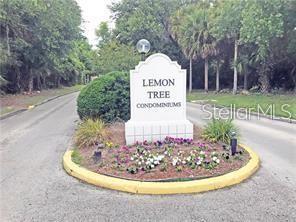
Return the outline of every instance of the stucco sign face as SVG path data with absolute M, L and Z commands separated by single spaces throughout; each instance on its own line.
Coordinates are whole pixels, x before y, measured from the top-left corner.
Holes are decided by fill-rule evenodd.
M 149 140 L 147 141 L 161 140 L 168 136 L 188 138 L 192 138 L 192 125 L 186 118 L 186 70 L 182 70 L 180 66 L 175 62 L 171 61 L 170 58 L 163 54 L 158 53 L 148 57 L 145 61 L 138 64 L 135 69 L 130 71 L 130 85 L 131 107 L 131 119 L 127 122 L 125 127 L 126 133 L 126 141 L 128 145 L 137 141 Z

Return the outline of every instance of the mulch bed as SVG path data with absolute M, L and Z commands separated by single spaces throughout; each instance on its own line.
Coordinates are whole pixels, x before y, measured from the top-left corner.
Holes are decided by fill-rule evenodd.
M 250 157 L 248 153 L 243 148 L 239 147 L 238 152 L 235 156 L 231 156 L 229 151 L 219 143 L 210 143 L 203 140 L 200 136 L 201 128 L 195 127 L 194 131 L 195 133 L 193 141 L 188 144 L 186 142 L 178 144 L 172 148 L 169 148 L 169 143 L 153 145 L 143 144 L 137 146 L 125 147 L 124 130 L 124 123 L 117 123 L 109 126 L 107 130 L 108 132 L 108 141 L 120 145 L 117 147 L 100 149 L 102 153 L 101 161 L 95 162 L 93 156 L 96 147 L 90 147 L 79 149 L 79 152 L 82 158 L 81 165 L 90 170 L 97 173 L 120 178 L 145 181 L 173 181 L 199 179 L 203 178 L 212 177 L 225 174 L 229 172 L 234 171 L 244 166 L 248 161 Z M 152 156 L 164 155 L 163 161 L 148 170 L 137 165 L 137 160 L 131 160 L 131 157 L 138 155 L 139 157 L 139 146 L 141 151 L 144 150 L 154 155 Z M 190 165 L 193 161 L 185 163 L 181 161 L 184 160 L 193 153 L 199 155 L 201 151 L 205 153 L 206 157 L 204 161 L 208 160 L 216 165 L 213 168 L 209 169 L 202 167 L 204 164 L 194 167 Z M 219 165 L 212 161 L 211 155 L 214 151 L 219 161 Z M 172 160 L 177 157 L 181 159 L 177 165 L 173 165 Z M 137 171 L 132 173 L 126 169 L 138 167 Z M 170 157 L 167 153 L 168 149 L 170 152 Z

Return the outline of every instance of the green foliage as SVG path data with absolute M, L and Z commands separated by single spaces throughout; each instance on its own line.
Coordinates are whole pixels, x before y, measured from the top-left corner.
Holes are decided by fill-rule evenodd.
M 181 48 L 185 56 L 190 59 L 195 59 L 199 57 L 205 59 L 204 77 L 205 79 L 205 90 L 208 91 L 208 59 L 209 57 L 217 54 L 216 42 L 211 33 L 209 18 L 208 16 L 210 7 L 209 1 L 205 1 L 197 4 L 190 5 L 179 10 L 177 12 L 171 19 L 172 21 L 172 27 L 171 29 L 174 37 L 177 41 Z
M 82 89 L 77 101 L 78 113 L 81 119 L 88 118 L 99 118 L 106 122 L 111 122 L 118 118 L 127 121 L 130 117 L 130 111 L 129 88 L 129 75 L 124 72 L 117 72 L 119 71 L 106 74 L 96 79 L 84 88 Z
M 245 4 L 245 0 L 228 0 L 226 1 L 217 1 L 214 6 L 210 11 L 211 16 L 210 20 L 212 24 L 211 26 L 211 30 L 215 38 L 219 39 L 219 40 L 227 38 L 229 39 L 233 38 L 239 38 L 240 30 L 241 28 L 242 12 Z
M 81 164 L 83 160 L 82 156 L 80 155 L 79 150 L 75 149 L 74 149 L 71 155 L 72 161 L 75 163 L 79 165 L 81 165 Z
M 72 85 L 79 81 L 79 76 L 83 72 L 88 72 L 91 70 L 89 62 L 83 57 L 92 50 L 90 47 L 84 47 L 82 52 L 81 44 L 85 46 L 88 44 L 82 36 L 80 27 L 81 21 L 80 9 L 75 0 L 58 0 L 52 1 L 42 0 L 38 1 L 6 0 L 0 2 L 1 6 L 0 14 L 0 48 L 4 55 L 4 62 L 1 61 L 1 75 L 10 83 L 3 89 L 7 92 L 20 92 L 24 90 L 32 91 L 34 88 L 39 90 L 46 88 L 58 87 L 62 84 L 67 85 Z
M 72 85 L 78 82 L 87 82 L 91 75 L 98 75 L 117 70 L 126 71 L 133 69 L 140 59 L 138 54 L 133 47 L 140 38 L 147 38 L 151 44 L 151 53 L 160 52 L 167 54 L 172 60 L 177 60 L 182 67 L 188 69 L 191 60 L 193 74 L 193 88 L 202 87 L 202 75 L 197 75 L 209 66 L 202 67 L 204 63 L 203 58 L 212 64 L 214 60 L 224 62 L 219 71 L 221 87 L 230 87 L 234 82 L 236 74 L 232 77 L 231 72 L 248 72 L 249 86 L 261 85 L 261 89 L 273 87 L 296 90 L 296 43 L 295 36 L 296 0 L 181 0 L 136 0 L 129 0 L 115 1 L 110 7 L 115 24 L 115 28 L 111 31 L 106 22 L 101 23 L 96 33 L 100 42 L 97 50 L 92 50 L 86 39 L 82 37 L 80 9 L 75 0 L 57 0 L 53 1 L 43 0 L 34 1 L 12 0 L 2 0 L 0 4 L 0 49 L 1 91 L 16 93 L 29 90 L 58 87 L 62 85 Z M 213 87 L 215 83 L 214 73 L 218 66 L 214 69 L 209 68 L 209 88 Z M 240 87 L 242 78 L 238 76 L 238 87 Z M 233 54 L 239 54 L 236 59 Z
M 160 0 L 154 0 L 150 1 L 144 0 L 126 0 L 113 3 L 110 8 L 113 13 L 116 24 L 113 34 L 120 43 L 135 45 L 137 41 L 143 38 L 147 39 L 151 44 L 151 53 L 156 52 L 161 52 L 166 54 L 174 60 L 178 60 L 182 64 L 184 58 L 180 49 L 170 34 L 169 28 L 170 26 L 169 17 L 180 7 L 196 1 L 197 0 L 186 0 L 182 1 L 176 0 L 170 0 L 166 1 Z
M 105 130 L 105 126 L 104 122 L 99 119 L 85 119 L 79 126 L 75 134 L 75 144 L 76 144 L 78 148 L 82 148 L 95 145 L 97 143 L 102 143 L 103 139 L 106 134 Z
M 127 71 L 127 73 L 130 69 L 134 69 L 140 60 L 140 55 L 136 52 L 134 47 L 127 45 L 121 44 L 116 41 L 112 41 L 108 43 L 103 45 L 99 48 L 98 53 L 98 58 L 97 62 L 98 72 L 99 74 L 103 74 L 118 70 L 123 71 Z
M 258 47 L 258 55 L 260 59 L 265 59 L 268 53 L 270 42 L 273 38 L 277 37 L 281 37 L 283 33 L 283 16 L 281 12 L 282 2 L 281 0 L 259 0 L 261 1 L 254 0 L 246 1 L 246 5 L 242 13 L 242 17 L 241 38 L 245 43 L 255 43 Z
M 98 47 L 99 46 L 100 48 L 100 46 L 105 44 L 111 40 L 111 31 L 109 29 L 107 22 L 101 22 L 98 29 L 96 29 L 96 36 L 98 37 L 99 41 Z
M 229 144 L 230 143 L 231 135 L 233 132 L 237 133 L 238 131 L 236 127 L 234 125 L 231 119 L 226 120 L 220 119 L 214 119 L 213 117 L 212 121 L 207 124 L 202 133 L 202 137 L 205 139 L 210 141 L 211 142 L 218 142 L 218 141 Z

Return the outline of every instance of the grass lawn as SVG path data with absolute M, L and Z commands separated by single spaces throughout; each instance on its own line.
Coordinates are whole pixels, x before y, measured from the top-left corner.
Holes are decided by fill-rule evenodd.
M 262 112 L 266 113 L 266 111 L 270 105 L 274 105 L 274 112 L 275 116 L 284 117 L 289 117 L 288 113 L 282 110 L 283 109 L 291 113 L 292 114 L 291 118 L 296 119 L 296 94 L 274 95 L 257 94 L 243 95 L 240 94 L 236 95 L 224 93 L 217 94 L 213 92 L 206 93 L 199 91 L 194 91 L 187 95 L 187 101 L 202 101 L 208 103 L 229 107 L 234 103 L 236 108 L 253 108 L 252 110 L 256 112 Z M 262 110 L 258 109 L 259 104 Z M 270 114 L 269 110 L 267 113 Z
M 67 94 L 73 92 L 78 91 L 84 86 L 82 85 L 74 85 L 76 86 L 69 87 L 65 87 L 57 89 L 42 90 L 40 93 L 35 92 L 31 95 L 18 94 L 14 95 L 9 94 L 0 96 L 0 115 L 2 115 L 18 110 L 22 109 L 27 108 L 32 105 L 35 105 L 45 100 L 53 97 Z

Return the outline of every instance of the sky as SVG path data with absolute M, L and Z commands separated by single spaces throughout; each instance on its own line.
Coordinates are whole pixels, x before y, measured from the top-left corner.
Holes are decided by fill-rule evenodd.
M 111 4 L 115 0 L 76 0 L 76 1 L 80 7 L 82 12 L 82 17 L 84 21 L 82 25 L 82 27 L 85 33 L 84 35 L 88 38 L 90 44 L 95 45 L 97 42 L 95 34 L 95 29 L 99 26 L 100 22 L 105 21 L 107 21 L 112 28 L 114 25 L 110 17 L 111 13 L 107 6 Z

